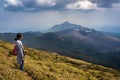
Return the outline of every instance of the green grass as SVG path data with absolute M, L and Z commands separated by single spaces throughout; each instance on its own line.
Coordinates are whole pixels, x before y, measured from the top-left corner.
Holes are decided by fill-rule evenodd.
M 90 63 L 80 60 L 78 60 L 62 56 L 61 56 L 56 53 L 52 53 L 45 51 L 32 49 L 30 48 L 26 48 L 27 53 L 25 59 L 25 71 L 20 71 L 18 65 L 16 61 L 16 57 L 11 55 L 12 49 L 14 45 L 13 44 L 1 41 L 0 42 L 0 80 L 120 80 L 120 73 L 116 70 L 108 68 Z

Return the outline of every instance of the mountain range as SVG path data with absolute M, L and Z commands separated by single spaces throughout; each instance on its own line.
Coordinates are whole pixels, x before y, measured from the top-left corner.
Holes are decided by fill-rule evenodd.
M 120 69 L 120 39 L 114 37 L 95 30 L 85 27 L 81 26 L 83 25 L 78 25 L 67 22 L 64 22 L 64 23 L 57 25 L 56 25 L 51 28 L 47 30 L 43 33 L 39 32 L 29 32 L 23 33 L 24 38 L 23 41 L 24 45 L 28 46 L 28 47 L 45 50 L 53 52 L 56 52 L 62 55 L 67 56 L 74 58 L 83 60 L 91 62 L 97 64 L 103 65 L 107 67 L 115 68 L 116 69 Z M 6 41 L 13 42 L 14 39 L 16 34 L 14 33 L 1 33 L 0 36 L 1 39 Z

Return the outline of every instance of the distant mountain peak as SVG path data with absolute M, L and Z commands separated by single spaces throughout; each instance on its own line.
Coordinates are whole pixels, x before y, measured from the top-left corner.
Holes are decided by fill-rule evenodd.
M 66 21 L 63 23 L 61 24 L 73 24 L 69 22 L 70 21 Z
M 77 25 L 77 24 L 69 22 L 70 21 L 66 21 L 60 24 L 61 25 Z M 80 24 L 79 26 L 81 26 Z
M 65 30 L 74 29 L 84 29 L 84 27 L 80 25 L 74 24 L 67 21 L 65 21 L 65 22 L 58 25 L 56 25 L 49 29 L 47 32 L 56 32 Z

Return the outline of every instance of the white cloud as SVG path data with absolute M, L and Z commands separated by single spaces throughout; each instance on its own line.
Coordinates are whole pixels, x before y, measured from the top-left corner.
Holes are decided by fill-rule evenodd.
M 56 0 L 4 0 L 4 7 L 5 9 L 9 9 L 14 11 L 15 10 L 19 10 L 19 8 L 22 8 L 22 10 L 29 11 L 33 11 L 38 9 L 39 6 L 40 10 L 42 9 L 40 8 L 45 8 L 54 7 L 56 4 Z M 33 7 L 30 7 L 31 6 Z
M 5 3 L 4 6 L 5 8 L 8 7 L 8 4 Z
M 53 0 L 36 0 L 37 4 L 39 5 L 46 6 L 50 6 L 51 7 L 56 5 L 56 2 Z
M 120 3 L 116 3 L 112 4 L 112 7 L 115 8 L 120 8 Z
M 92 1 L 86 0 L 79 0 L 73 3 L 71 3 L 66 6 L 68 9 L 80 9 L 87 10 L 96 9 L 97 8 L 97 4 L 90 2 Z
M 18 0 L 5 0 L 5 2 L 4 7 L 8 7 L 8 5 L 17 6 L 21 6 L 22 5 L 22 1 Z

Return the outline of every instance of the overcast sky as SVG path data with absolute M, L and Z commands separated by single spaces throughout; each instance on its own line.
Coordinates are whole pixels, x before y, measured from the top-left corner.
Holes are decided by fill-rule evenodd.
M 120 32 L 120 0 L 0 0 L 0 32 L 16 32 L 35 31 L 39 31 L 47 29 L 51 27 L 56 24 L 60 24 L 66 21 L 77 24 L 80 24 L 86 27 L 98 29 L 97 30 L 111 31 L 115 32 Z

